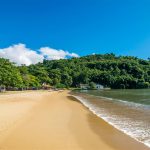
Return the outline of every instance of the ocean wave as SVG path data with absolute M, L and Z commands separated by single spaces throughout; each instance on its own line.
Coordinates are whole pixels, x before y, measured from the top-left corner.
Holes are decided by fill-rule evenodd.
M 133 102 L 125 100 L 114 98 L 107 97 L 94 95 L 88 93 L 88 96 L 92 96 L 105 100 L 116 101 L 122 103 L 123 103 L 128 106 L 131 106 L 135 108 L 136 107 L 137 108 L 146 109 L 150 109 L 150 105 L 143 104 L 135 102 Z
M 72 96 L 78 100 L 85 106 L 93 113 L 104 120 L 105 121 L 112 126 L 126 134 L 137 141 L 142 143 L 149 147 L 150 147 L 150 127 L 146 125 L 141 121 L 137 120 L 139 121 L 134 120 L 134 122 L 129 116 L 128 118 L 124 118 L 120 117 L 117 115 L 112 114 L 105 110 L 105 108 L 101 108 L 95 105 L 96 104 L 89 103 L 91 102 L 87 99 L 79 96 L 73 95 Z M 126 102 L 121 100 L 117 100 L 120 101 L 122 104 L 122 102 L 130 106 L 143 107 L 145 108 L 145 104 L 144 106 L 141 104 L 136 104 L 136 105 L 131 102 Z M 108 98 L 108 100 L 113 100 L 110 98 Z M 103 98 L 107 98 L 105 97 L 100 97 Z M 147 106 L 146 107 L 147 109 Z

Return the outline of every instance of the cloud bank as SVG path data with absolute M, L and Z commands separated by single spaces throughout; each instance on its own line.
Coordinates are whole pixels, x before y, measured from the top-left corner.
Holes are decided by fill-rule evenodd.
M 66 51 L 62 50 L 58 50 L 51 48 L 47 47 L 44 47 L 40 48 L 41 55 L 42 54 L 46 59 L 51 60 L 55 60 L 64 59 L 68 57 L 80 57 L 78 55 L 74 53 L 70 53 Z
M 26 65 L 35 64 L 44 60 L 42 59 L 54 60 L 65 59 L 69 57 L 79 57 L 79 55 L 74 53 L 70 53 L 67 51 L 54 49 L 49 47 L 42 47 L 37 51 L 27 48 L 25 44 L 23 44 L 19 43 L 19 44 L 14 45 L 6 48 L 0 49 L 0 57 L 3 58 L 9 59 L 11 62 L 15 62 L 18 65 L 24 64 Z

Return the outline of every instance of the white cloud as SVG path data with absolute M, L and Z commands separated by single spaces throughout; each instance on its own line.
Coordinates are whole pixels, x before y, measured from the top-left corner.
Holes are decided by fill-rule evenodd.
M 21 44 L 15 44 L 17 45 L 10 46 L 6 48 L 0 49 L 0 57 L 8 59 L 12 62 L 15 62 L 17 65 L 26 64 L 26 65 L 35 64 L 39 62 L 42 62 L 44 58 L 48 59 L 49 60 L 53 60 L 64 59 L 68 57 L 79 57 L 78 55 L 74 53 L 70 53 L 66 51 L 62 50 L 59 50 L 48 47 L 43 47 L 39 49 L 39 53 L 36 51 L 30 49 L 25 46 L 27 45 L 19 43 Z
M 58 50 L 51 48 L 47 47 L 43 47 L 41 48 L 40 49 L 41 54 L 47 59 L 50 60 L 55 60 L 64 59 L 68 57 L 78 57 L 80 56 L 74 53 L 70 53 L 67 51 L 62 50 Z
M 68 56 L 73 57 L 79 57 L 79 55 L 75 53 L 68 53 Z
M 39 54 L 35 51 L 32 50 L 28 48 L 27 49 L 25 44 L 16 44 L 18 45 L 14 45 L 7 48 L 1 49 L 0 50 L 0 57 L 2 57 L 8 59 L 12 62 L 14 62 L 18 64 L 19 65 L 24 64 L 28 65 L 33 64 L 35 64 L 39 62 L 42 62 L 44 58 L 43 56 Z

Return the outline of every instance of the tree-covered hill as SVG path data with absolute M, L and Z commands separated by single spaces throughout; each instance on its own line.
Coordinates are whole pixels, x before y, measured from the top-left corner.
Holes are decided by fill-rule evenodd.
M 106 54 L 104 55 L 91 55 L 78 58 L 67 59 L 55 60 L 44 60 L 43 63 L 39 63 L 34 65 L 27 66 L 23 65 L 18 67 L 16 66 L 8 60 L 0 58 L 0 85 L 9 88 L 17 88 L 21 89 L 22 88 L 26 89 L 33 88 L 39 88 L 45 83 L 53 86 L 60 87 L 78 87 L 80 83 L 85 83 L 89 84 L 93 83 L 98 83 L 104 85 L 105 87 L 118 88 L 150 88 L 150 61 L 141 59 L 135 57 L 127 56 L 116 56 L 113 54 Z

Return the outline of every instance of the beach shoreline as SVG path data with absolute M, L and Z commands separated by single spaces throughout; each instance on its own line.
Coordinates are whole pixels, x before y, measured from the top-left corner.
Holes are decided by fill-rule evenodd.
M 29 92 L 13 94 L 13 96 L 10 94 L 0 95 L 0 102 L 1 114 L 4 114 L 0 118 L 1 123 L 4 122 L 9 122 L 10 117 L 13 121 L 12 115 L 14 118 L 14 123 L 8 123 L 7 128 L 7 132 L 5 132 L 5 136 L 2 135 L 0 138 L 0 149 L 9 150 L 28 150 L 32 149 L 47 150 L 51 149 L 54 150 L 95 150 L 99 149 L 108 150 L 149 150 L 149 148 L 133 139 L 110 125 L 102 119 L 98 117 L 94 114 L 87 108 L 83 104 L 79 102 L 69 94 L 69 91 L 55 91 L 51 92 L 45 91 L 40 92 L 36 91 L 32 91 L 34 92 Z M 2 128 L 0 125 L 0 129 L 2 133 Z M 13 110 L 9 111 L 11 107 Z M 15 105 L 15 108 L 12 106 Z

